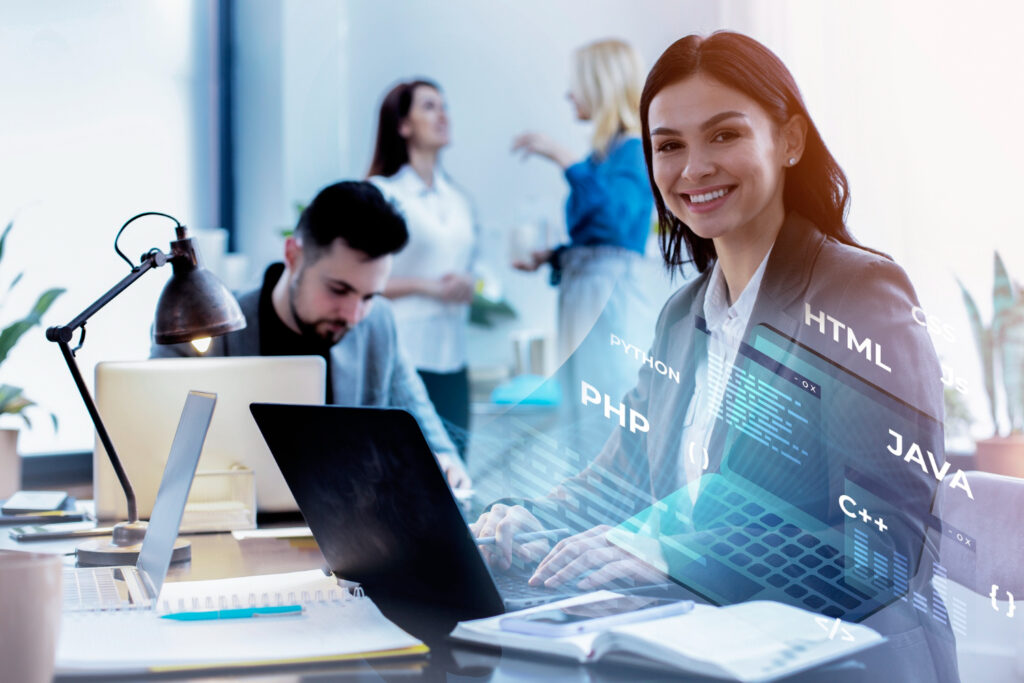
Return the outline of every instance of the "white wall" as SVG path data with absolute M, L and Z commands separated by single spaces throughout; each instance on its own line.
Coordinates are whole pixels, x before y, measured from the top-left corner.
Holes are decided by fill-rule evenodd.
M 1012 200 L 1022 177 L 1017 161 L 1024 156 L 1024 138 L 1014 117 L 1022 108 L 1024 91 L 1015 86 L 1024 51 L 1015 33 L 1024 18 L 1017 4 L 992 2 L 969 12 L 944 12 L 924 0 L 903 2 L 790 0 L 769 3 L 740 0 L 712 3 L 667 1 L 636 4 L 610 0 L 412 3 L 399 0 L 289 3 L 261 0 L 239 10 L 274 16 L 267 38 L 247 47 L 262 56 L 250 66 L 240 62 L 241 83 L 260 86 L 249 117 L 270 117 L 258 104 L 269 97 L 269 112 L 282 108 L 282 121 L 258 127 L 259 140 L 270 147 L 251 146 L 253 173 L 277 172 L 275 185 L 239 183 L 239 199 L 247 214 L 245 246 L 257 270 L 280 253 L 275 228 L 294 222 L 293 202 L 308 200 L 318 188 L 339 178 L 362 177 L 369 163 L 379 99 L 395 80 L 421 75 L 436 79 L 445 90 L 453 124 L 453 143 L 444 156 L 444 165 L 475 201 L 484 235 L 484 255 L 522 316 L 514 325 L 554 332 L 554 292 L 540 275 L 524 275 L 507 268 L 507 232 L 518 222 L 544 216 L 558 236 L 564 229 L 562 210 L 566 189 L 557 169 L 541 160 L 520 161 L 508 154 L 510 139 L 525 128 L 545 131 L 584 154 L 589 129 L 573 120 L 566 94 L 571 49 L 599 37 L 618 36 L 635 43 L 649 65 L 672 40 L 688 33 L 730 28 L 747 32 L 775 50 L 795 74 L 819 129 L 850 178 L 853 201 L 848 224 L 862 242 L 893 254 L 912 276 L 927 314 L 954 327 L 956 342 L 936 339 L 939 355 L 969 386 L 967 398 L 982 437 L 991 427 L 975 348 L 954 275 L 970 286 L 986 315 L 990 315 L 991 252 L 999 248 L 1013 273 L 1024 273 L 1023 207 Z M 474 364 L 507 361 L 506 330 L 472 336 Z M 654 267 L 651 288 L 668 291 Z M 268 51 L 279 55 L 268 70 L 261 61 Z
M 566 187 L 555 167 L 540 160 L 520 161 L 507 152 L 512 136 L 527 128 L 542 130 L 584 153 L 589 130 L 574 121 L 565 95 L 571 50 L 590 40 L 616 35 L 635 43 L 649 65 L 672 40 L 687 33 L 726 27 L 747 31 L 777 51 L 795 74 L 820 129 L 850 178 L 854 197 L 850 225 L 864 242 L 889 251 L 908 269 L 930 314 L 953 323 L 958 341 L 938 349 L 971 386 L 972 410 L 984 426 L 985 406 L 976 356 L 953 276 L 968 282 L 988 315 L 992 248 L 999 248 L 1016 277 L 1024 273 L 1023 209 L 1016 200 L 1024 142 L 1017 116 L 1023 105 L 1018 73 L 1024 49 L 1015 32 L 1023 17 L 1016 4 L 992 2 L 954 15 L 921 0 L 900 3 L 796 0 L 703 2 L 590 0 L 425 3 L 358 0 L 249 0 L 237 3 L 235 95 L 239 245 L 250 259 L 249 284 L 280 251 L 279 230 L 295 223 L 294 205 L 334 180 L 362 176 L 369 162 L 376 109 L 383 93 L 395 80 L 421 74 L 437 79 L 446 91 L 453 123 L 453 143 L 443 162 L 475 202 L 484 235 L 484 252 L 522 316 L 516 325 L 554 331 L 554 292 L 540 275 L 522 275 L 507 268 L 506 233 L 516 222 L 540 214 L 560 231 Z M 211 227 L 216 208 L 213 61 L 209 51 L 213 4 L 173 0 L 0 2 L 0 223 L 18 217 L 0 273 L 0 288 L 13 276 L 16 262 L 28 273 L 0 314 L 7 323 L 47 286 L 69 287 L 45 322 L 65 322 L 126 271 L 109 247 L 115 230 L 128 216 L 146 209 L 165 209 L 195 227 Z M 28 452 L 90 447 L 89 424 L 55 348 L 36 329 L 3 367 L 0 381 L 25 385 L 31 396 L 62 415 L 59 438 L 41 425 L 22 438 Z M 95 318 L 80 359 L 88 377 L 96 360 L 144 357 L 148 316 L 165 274 L 153 273 Z M 123 241 L 128 255 L 167 242 L 168 228 L 155 221 L 138 225 Z M 493 363 L 506 359 L 505 330 L 475 339 L 474 363 Z
M 179 0 L 119 1 L 48 0 L 41 2 L 0 1 L 0 224 L 16 219 L 0 269 L 0 292 L 22 269 L 26 276 L 0 310 L 0 326 L 22 316 L 43 290 L 54 285 L 68 288 L 43 322 L 49 325 L 67 322 L 130 270 L 112 251 L 113 236 L 126 218 L 145 210 L 165 210 L 191 226 L 210 227 L 216 200 L 210 160 L 212 133 L 208 44 L 211 4 Z M 2 382 L 25 387 L 26 394 L 60 416 L 60 431 L 55 436 L 44 411 L 36 411 L 33 430 L 23 430 L 19 444 L 23 453 L 92 449 L 92 426 L 56 345 L 48 342 L 39 328 L 30 331 L 2 367 Z M 89 322 L 86 344 L 78 356 L 84 375 L 91 381 L 94 363 L 101 360 L 145 358 L 148 353 L 148 329 L 157 297 L 168 272 L 156 271 L 142 279 Z M 133 260 L 152 245 L 166 249 L 173 232 L 163 219 L 146 219 L 130 227 L 120 245 Z
M 470 0 L 423 3 L 395 1 L 337 3 L 326 0 L 298 3 L 263 0 L 239 6 L 241 34 L 255 40 L 240 49 L 237 75 L 238 119 L 245 161 L 240 164 L 238 184 L 243 245 L 253 264 L 252 285 L 263 264 L 281 257 L 276 229 L 295 221 L 293 202 L 306 202 L 323 186 L 340 179 L 364 177 L 370 162 L 380 99 L 396 81 L 423 75 L 437 81 L 445 92 L 452 122 L 453 142 L 442 158 L 446 169 L 472 198 L 483 233 L 482 256 L 504 286 L 505 294 L 521 314 L 514 326 L 542 329 L 554 337 L 554 293 L 544 274 L 524 275 L 509 268 L 506 250 L 508 232 L 518 221 L 546 218 L 556 244 L 564 237 L 563 205 L 568 189 L 559 171 L 550 163 L 534 159 L 524 162 L 509 153 L 512 137 L 526 129 L 545 131 L 584 155 L 588 149 L 589 128 L 576 122 L 567 95 L 571 50 L 595 39 L 620 36 L 636 45 L 648 66 L 671 41 L 688 32 L 713 28 L 717 9 L 708 3 L 665 0 L 643 3 L 643 12 L 617 0 L 553 2 L 534 0 L 482 3 Z M 511 363 L 507 329 L 472 336 L 472 364 Z M 668 291 L 659 268 L 651 266 L 652 288 Z
M 760 39 L 776 51 L 793 72 L 822 135 L 850 178 L 852 202 L 848 225 L 865 244 L 890 252 L 911 276 L 927 314 L 952 325 L 956 340 L 935 339 L 940 357 L 968 383 L 968 404 L 976 420 L 975 436 L 988 436 L 992 429 L 975 345 L 955 277 L 970 288 L 986 322 L 991 319 L 992 251 L 998 249 L 1014 279 L 1024 282 L 1024 205 L 1018 200 L 1024 179 L 1024 131 L 1019 118 L 1024 106 L 1024 90 L 1020 86 L 1024 52 L 1019 29 L 1024 23 L 1024 5 L 1006 2 L 983 2 L 949 11 L 953 6 L 915 0 L 894 3 L 874 0 L 820 2 L 801 0 L 760 3 L 733 0 L 723 4 L 723 23 Z

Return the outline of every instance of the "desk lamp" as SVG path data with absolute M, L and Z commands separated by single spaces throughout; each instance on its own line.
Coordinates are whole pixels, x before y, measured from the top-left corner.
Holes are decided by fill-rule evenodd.
M 199 255 L 185 226 L 172 216 L 158 212 L 143 212 L 129 219 L 118 232 L 113 244 L 116 253 L 130 265 L 131 272 L 66 325 L 50 327 L 46 332 L 47 339 L 58 344 L 126 497 L 128 520 L 113 526 L 111 542 L 87 542 L 78 547 L 79 564 L 104 565 L 127 565 L 135 562 L 148 524 L 138 519 L 135 493 L 75 361 L 75 354 L 84 344 L 86 321 L 151 269 L 171 263 L 173 271 L 158 300 L 154 325 L 154 341 L 159 344 L 169 344 L 199 340 L 244 328 L 246 323 L 236 299 L 215 276 L 200 265 Z M 125 228 L 139 218 L 152 215 L 165 217 L 175 222 L 176 239 L 171 241 L 169 255 L 154 248 L 142 255 L 138 265 L 134 265 L 116 245 Z M 191 553 L 187 542 L 178 540 L 172 560 L 177 561 L 187 560 Z M 69 344 L 78 328 L 82 331 L 77 344 L 73 349 Z

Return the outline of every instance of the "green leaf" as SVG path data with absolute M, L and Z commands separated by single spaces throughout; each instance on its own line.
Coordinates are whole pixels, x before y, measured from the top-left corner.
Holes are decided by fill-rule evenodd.
M 1002 331 L 1004 336 L 999 346 L 1001 371 L 1004 391 L 1006 412 L 1012 434 L 1024 433 L 1024 305 L 1018 304 L 1007 311 Z
M 4 362 L 11 350 L 20 338 L 24 334 L 36 324 L 28 319 L 24 319 L 11 324 L 0 333 L 0 365 Z
M 1009 314 L 1014 304 L 1014 291 L 1004 263 L 999 254 L 995 251 L 993 267 L 993 317 L 992 330 L 993 340 L 996 345 L 1001 344 L 1004 328 L 1008 321 Z
M 21 272 L 13 279 L 11 283 L 8 287 L 8 293 L 12 291 L 22 278 L 24 276 L 24 272 Z
M 998 432 L 997 408 L 996 403 L 992 337 L 991 332 L 983 325 L 979 311 L 973 298 L 960 280 L 956 279 L 961 291 L 981 360 L 985 390 L 989 400 L 990 414 L 993 421 L 994 429 Z
M 18 397 L 0 406 L 0 414 L 21 414 L 25 408 L 35 405 L 35 403 L 23 397 Z
M 12 349 L 22 336 L 30 329 L 40 323 L 42 317 L 54 302 L 65 290 L 61 288 L 53 288 L 45 292 L 39 297 L 28 316 L 10 325 L 0 333 L 0 365 L 4 362 Z
M 23 391 L 23 389 L 9 385 L 0 385 L 0 414 L 7 412 L 7 406 L 10 405 L 19 398 Z
M 2 256 L 4 251 L 4 247 L 8 234 L 13 227 L 13 218 L 7 225 L 0 236 L 0 261 L 2 261 Z
M 38 318 L 43 316 L 58 297 L 67 291 L 63 288 L 51 288 L 43 293 L 38 299 L 32 310 L 32 314 Z
M 469 323 L 489 328 L 495 325 L 493 318 L 498 317 L 517 318 L 517 312 L 504 300 L 496 302 L 479 294 L 475 294 L 470 306 Z
M 25 423 L 27 428 L 31 429 L 32 423 L 24 409 L 37 405 L 34 402 L 22 396 L 23 389 L 9 385 L 2 385 L 0 388 L 0 414 L 18 415 Z

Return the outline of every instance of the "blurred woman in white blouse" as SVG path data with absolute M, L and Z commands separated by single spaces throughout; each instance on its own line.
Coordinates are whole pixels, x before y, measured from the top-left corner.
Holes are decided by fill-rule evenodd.
M 469 422 L 469 395 L 466 340 L 469 306 L 474 293 L 475 278 L 471 270 L 477 236 L 469 202 L 439 166 L 440 151 L 450 143 L 450 127 L 444 99 L 438 84 L 423 79 L 399 83 L 386 94 L 381 105 L 375 149 L 368 177 L 405 216 L 409 232 L 409 244 L 395 256 L 392 275 L 383 294 L 392 300 L 400 342 L 421 376 L 430 396 L 461 456 L 465 457 Z

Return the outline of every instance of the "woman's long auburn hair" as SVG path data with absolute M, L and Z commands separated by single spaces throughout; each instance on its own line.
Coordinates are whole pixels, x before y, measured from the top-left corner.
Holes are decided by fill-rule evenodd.
M 441 93 L 440 87 L 434 82 L 424 79 L 418 79 L 396 84 L 387 94 L 382 101 L 378 119 L 377 134 L 373 157 L 367 177 L 378 175 L 386 177 L 392 176 L 409 160 L 408 149 L 408 142 L 399 132 L 402 121 L 407 117 L 412 106 L 414 91 L 419 87 L 429 87 Z
M 720 31 L 707 36 L 689 35 L 675 42 L 660 56 L 648 75 L 640 100 L 642 143 L 659 221 L 659 240 L 666 267 L 673 269 L 691 261 L 703 273 L 717 256 L 712 240 L 700 237 L 668 210 L 654 180 L 648 110 L 654 97 L 666 87 L 699 73 L 750 97 L 763 107 L 775 124 L 780 127 L 794 115 L 801 115 L 807 120 L 807 133 L 804 153 L 799 162 L 786 170 L 783 200 L 786 212 L 795 211 L 809 220 L 823 233 L 845 244 L 863 248 L 846 229 L 845 220 L 849 205 L 849 188 L 846 176 L 827 148 L 809 115 L 792 74 L 775 54 L 756 40 L 736 32 Z

